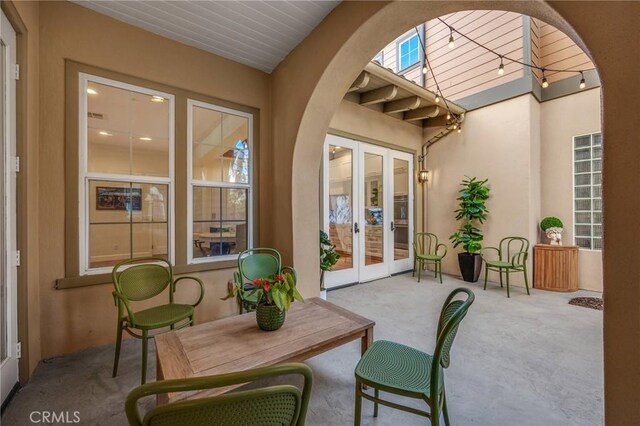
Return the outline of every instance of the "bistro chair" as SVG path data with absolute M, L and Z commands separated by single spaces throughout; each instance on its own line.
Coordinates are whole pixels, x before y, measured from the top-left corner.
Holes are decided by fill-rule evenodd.
M 438 242 L 438 237 L 432 233 L 417 233 L 415 236 L 413 245 L 414 249 L 414 261 L 413 276 L 415 276 L 417 268 L 418 282 L 420 282 L 420 275 L 425 263 L 427 264 L 431 263 L 435 265 L 435 277 L 440 277 L 440 283 L 442 283 L 442 272 L 441 263 L 447 252 L 447 245 Z M 440 253 L 441 248 L 444 250 Z
M 460 323 L 465 316 L 475 297 L 473 292 L 466 288 L 458 288 L 449 294 L 441 310 L 437 330 L 436 344 L 433 356 L 408 346 L 389 341 L 381 340 L 375 341 L 362 357 L 355 369 L 356 386 L 355 399 L 355 425 L 360 426 L 362 397 L 374 402 L 374 417 L 378 416 L 378 404 L 380 404 L 429 418 L 432 425 L 439 425 L 440 414 L 443 414 L 445 425 L 450 425 L 446 401 L 444 379 L 444 369 L 450 366 L 450 351 Z M 429 406 L 429 412 L 380 399 L 380 391 L 422 400 Z M 374 395 L 364 391 L 363 386 L 374 388 Z M 459 293 L 467 296 L 464 300 L 453 300 Z
M 485 269 L 484 290 L 486 290 L 489 270 L 498 272 L 500 277 L 500 286 L 503 287 L 503 270 L 506 275 L 507 296 L 510 297 L 509 280 L 509 276 L 510 272 L 523 272 L 527 294 L 530 295 L 528 283 L 527 263 L 529 248 L 530 245 L 528 239 L 521 237 L 507 237 L 502 239 L 497 247 L 487 247 L 482 249 L 481 253 L 482 259 L 485 263 Z M 497 259 L 488 259 L 485 252 L 491 250 L 497 252 Z
M 142 365 L 141 384 L 146 382 L 148 339 L 155 337 L 149 334 L 150 331 L 168 327 L 173 330 L 193 325 L 194 308 L 202 301 L 204 294 L 204 287 L 202 281 L 195 277 L 183 276 L 174 280 L 172 266 L 168 261 L 158 258 L 140 258 L 122 261 L 113 267 L 112 277 L 115 288 L 113 293 L 114 301 L 118 309 L 116 349 L 113 370 L 113 378 L 117 375 L 123 330 L 136 338 L 142 339 Z M 174 295 L 177 283 L 184 280 L 192 280 L 198 283 L 200 287 L 200 295 L 196 303 L 192 305 L 174 303 Z M 158 295 L 164 291 L 169 285 L 169 303 L 139 311 L 134 313 L 131 302 L 146 300 Z
M 245 311 L 250 312 L 256 309 L 258 294 L 248 295 L 254 288 L 252 281 L 257 278 L 264 278 L 287 272 L 291 273 L 295 281 L 297 281 L 296 272 L 292 267 L 281 267 L 281 255 L 276 249 L 270 248 L 253 248 L 241 252 L 238 257 L 238 270 L 234 274 L 234 282 L 239 284 L 243 283 L 244 292 L 237 292 L 237 299 L 241 315 Z
M 287 363 L 245 371 L 212 376 L 160 381 L 139 386 L 129 393 L 125 405 L 125 409 L 129 425 L 134 426 L 150 425 L 175 426 L 187 425 L 191 426 L 220 425 L 231 426 L 304 425 L 312 387 L 312 371 L 307 365 L 300 363 Z M 157 394 L 205 390 L 252 382 L 262 379 L 293 374 L 300 375 L 304 378 L 304 383 L 302 393 L 298 387 L 289 384 L 268 386 L 214 396 L 185 400 L 157 406 L 141 417 L 137 403 L 139 399 Z

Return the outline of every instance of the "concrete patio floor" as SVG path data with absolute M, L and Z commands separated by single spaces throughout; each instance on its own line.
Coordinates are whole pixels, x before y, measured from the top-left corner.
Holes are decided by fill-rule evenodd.
M 571 297 L 600 295 L 592 292 L 556 293 L 533 290 L 531 297 L 518 287 L 512 288 L 511 298 L 507 299 L 505 290 L 494 284 L 485 292 L 479 284 L 468 284 L 447 275 L 441 285 L 431 275 L 418 283 L 408 274 L 329 292 L 330 301 L 376 321 L 375 339 L 394 340 L 431 353 L 435 345 L 435 331 L 439 310 L 447 294 L 461 284 L 474 290 L 476 299 L 460 328 L 452 352 L 451 367 L 444 373 L 452 425 L 581 425 L 603 425 L 602 312 L 566 304 Z M 3 416 L 2 423 L 9 425 L 28 425 L 31 411 L 78 411 L 82 425 L 126 425 L 123 408 L 126 394 L 139 383 L 140 346 L 138 341 L 127 341 L 123 346 L 119 377 L 111 379 L 113 346 L 109 345 L 43 361 L 37 368 L 32 380 L 16 395 Z M 359 342 L 353 342 L 308 360 L 314 374 L 314 387 L 307 420 L 308 425 L 353 425 L 354 389 L 353 370 L 360 356 Z M 372 403 L 363 401 L 363 425 L 412 425 L 425 424 L 424 418 L 381 406 L 378 419 L 372 418 Z M 150 362 L 149 378 L 155 377 L 154 362 Z M 142 408 L 149 408 L 154 401 L 146 400 Z M 420 408 L 419 400 L 408 404 Z M 150 360 L 154 359 L 154 352 L 150 351 Z

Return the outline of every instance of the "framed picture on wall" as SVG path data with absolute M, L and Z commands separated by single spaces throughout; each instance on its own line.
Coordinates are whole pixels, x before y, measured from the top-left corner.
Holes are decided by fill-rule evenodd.
M 142 188 L 136 188 L 102 187 L 96 187 L 96 210 L 115 210 L 138 211 L 142 211 Z

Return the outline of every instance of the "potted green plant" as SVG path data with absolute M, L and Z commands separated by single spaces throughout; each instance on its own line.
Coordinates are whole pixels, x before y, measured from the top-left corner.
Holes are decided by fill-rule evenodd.
M 326 291 L 324 284 L 325 272 L 330 271 L 334 265 L 338 262 L 340 255 L 335 251 L 336 246 L 331 242 L 328 236 L 324 231 L 320 230 L 320 267 L 321 271 L 320 284 L 321 298 L 326 299 Z
M 540 226 L 541 228 L 549 239 L 551 245 L 562 245 L 562 241 L 563 225 L 562 221 L 556 217 L 546 217 L 541 221 Z
M 297 290 L 294 276 L 287 271 L 286 273 L 273 275 L 269 277 L 259 278 L 254 279 L 252 283 L 254 288 L 250 290 L 244 290 L 244 286 L 240 283 L 236 282 L 227 296 L 223 300 L 234 297 L 239 293 L 246 293 L 247 297 L 257 293 L 256 318 L 257 323 L 260 329 L 267 331 L 273 331 L 279 329 L 283 324 L 285 320 L 286 312 L 294 301 L 304 302 L 303 298 Z
M 459 265 L 463 279 L 468 282 L 477 282 L 482 268 L 482 261 L 479 253 L 482 248 L 481 242 L 483 239 L 482 231 L 475 225 L 478 223 L 483 224 L 488 212 L 485 202 L 489 197 L 490 189 L 486 184 L 489 179 L 479 180 L 466 176 L 462 182 L 458 197 L 459 207 L 454 211 L 456 214 L 456 220 L 462 220 L 463 223 L 459 230 L 450 236 L 454 248 L 462 244 L 464 252 L 458 254 Z

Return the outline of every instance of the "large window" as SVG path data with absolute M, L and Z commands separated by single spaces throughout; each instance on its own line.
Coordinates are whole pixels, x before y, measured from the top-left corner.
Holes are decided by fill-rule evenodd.
M 189 208 L 188 259 L 190 263 L 237 258 L 238 253 L 251 246 L 251 198 L 252 114 L 245 113 L 197 101 L 189 100 L 188 109 Z
M 80 107 L 80 270 L 81 274 L 107 272 L 119 261 L 135 257 L 159 257 L 173 261 L 173 201 L 174 97 L 168 94 L 81 73 L 80 78 Z
M 600 132 L 592 134 L 574 137 L 574 232 L 575 244 L 582 248 L 597 250 L 602 249 L 602 165 L 602 140 Z
M 419 62 L 420 58 L 420 46 L 419 42 L 418 35 L 416 34 L 398 43 L 398 72 L 402 71 L 406 69 Z

